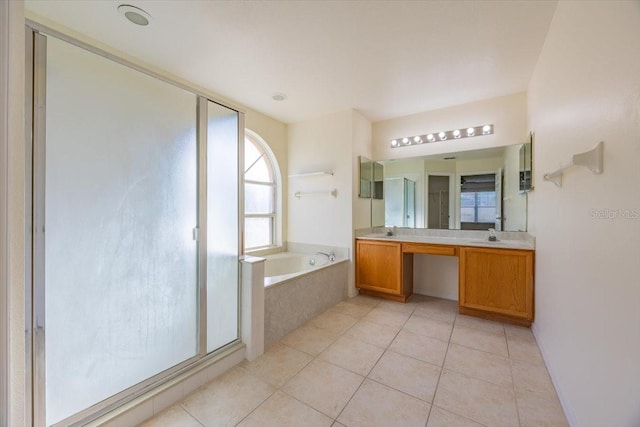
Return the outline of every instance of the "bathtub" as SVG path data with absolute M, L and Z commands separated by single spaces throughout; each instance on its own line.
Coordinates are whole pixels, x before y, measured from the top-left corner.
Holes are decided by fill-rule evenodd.
M 345 261 L 337 257 L 332 263 L 326 255 L 318 254 L 314 255 L 290 252 L 280 253 L 266 256 L 264 279 L 265 287 L 277 284 L 308 273 L 309 272 L 330 266 Z
M 335 261 L 329 262 L 328 256 L 286 252 L 265 256 L 265 302 L 264 306 L 265 324 L 264 336 L 265 346 L 272 344 L 287 334 L 346 298 L 348 282 L 348 271 L 349 267 L 348 258 L 338 256 Z

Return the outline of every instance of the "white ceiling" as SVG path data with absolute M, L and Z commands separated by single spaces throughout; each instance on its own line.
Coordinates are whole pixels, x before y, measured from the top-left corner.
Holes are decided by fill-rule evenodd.
M 117 11 L 117 6 L 125 1 L 89 1 L 27 0 L 26 9 L 254 109 L 288 123 L 297 122 L 353 107 L 373 121 L 396 117 L 518 92 L 526 90 L 556 7 L 556 1 L 213 1 L 126 0 L 148 12 L 153 18 L 150 27 L 138 27 L 126 21 Z M 272 101 L 271 94 L 282 91 L 289 97 L 283 102 Z

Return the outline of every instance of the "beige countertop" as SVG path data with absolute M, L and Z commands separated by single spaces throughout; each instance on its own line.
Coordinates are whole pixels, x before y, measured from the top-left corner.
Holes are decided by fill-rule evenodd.
M 459 246 L 481 247 L 507 249 L 526 250 L 535 250 L 535 242 L 532 240 L 500 240 L 493 242 L 481 238 L 459 237 L 450 237 L 423 235 L 403 234 L 399 234 L 388 236 L 384 233 L 372 233 L 356 237 L 357 239 L 370 240 L 375 240 L 414 243 L 437 244 Z

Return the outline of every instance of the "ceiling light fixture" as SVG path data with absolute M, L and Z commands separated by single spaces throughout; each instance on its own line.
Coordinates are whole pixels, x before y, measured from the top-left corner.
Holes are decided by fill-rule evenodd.
M 277 102 L 283 101 L 287 99 L 287 94 L 277 92 L 272 94 L 272 99 L 275 101 L 279 101 Z
M 494 124 L 489 124 L 467 128 L 465 132 L 458 129 L 447 131 L 442 131 L 436 134 L 437 136 L 432 133 L 407 137 L 398 138 L 391 140 L 391 147 L 396 148 L 402 146 L 407 146 L 421 144 L 424 142 L 429 142 L 444 141 L 450 139 L 460 139 L 480 136 L 489 135 L 494 133 Z
M 137 7 L 125 4 L 123 4 L 118 6 L 118 12 L 122 15 L 129 21 L 134 24 L 141 26 L 148 26 L 151 20 L 151 16 L 145 11 Z

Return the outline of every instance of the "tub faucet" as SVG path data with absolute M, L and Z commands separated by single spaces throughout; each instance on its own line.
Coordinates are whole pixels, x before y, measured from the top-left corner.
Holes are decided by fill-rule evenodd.
M 328 253 L 322 252 L 317 252 L 316 254 L 324 255 L 327 256 L 327 257 L 330 262 L 334 262 L 335 260 L 335 254 L 332 252 Z

